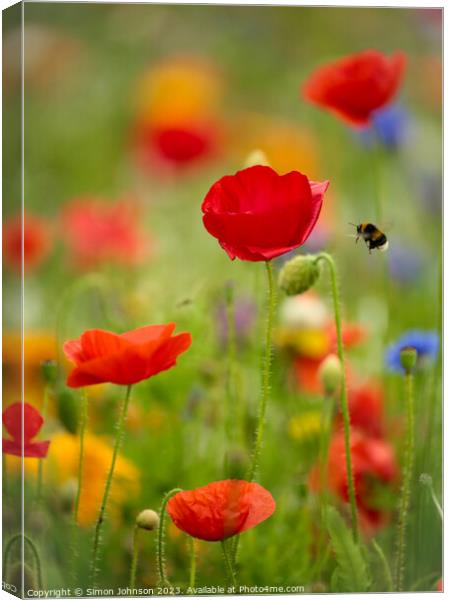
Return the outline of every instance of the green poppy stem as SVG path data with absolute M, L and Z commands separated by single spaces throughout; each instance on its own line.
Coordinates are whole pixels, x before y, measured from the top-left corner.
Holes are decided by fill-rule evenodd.
M 337 339 L 337 351 L 342 367 L 342 374 L 340 398 L 341 409 L 343 418 L 346 462 L 346 467 L 351 515 L 353 539 L 357 543 L 359 539 L 358 519 L 355 488 L 352 464 L 351 451 L 351 441 L 350 422 L 346 376 L 344 348 L 342 334 L 342 322 L 340 310 L 340 306 L 335 263 L 332 257 L 326 253 L 320 253 L 316 259 L 317 262 L 321 260 L 327 263 L 329 269 L 333 300 L 335 324 Z
M 407 407 L 407 436 L 404 459 L 403 474 L 403 480 L 400 499 L 396 557 L 395 570 L 396 591 L 403 591 L 405 570 L 405 562 L 406 540 L 410 499 L 411 482 L 412 478 L 414 461 L 414 407 L 413 384 L 413 373 L 410 371 L 405 373 L 405 392 Z
M 95 528 L 93 544 L 92 557 L 90 567 L 90 578 L 91 586 L 95 588 L 97 573 L 97 565 L 101 541 L 101 535 L 111 487 L 116 461 L 123 439 L 125 426 L 128 410 L 132 386 L 128 384 L 122 405 L 117 426 L 117 432 L 113 451 L 111 464 L 106 482 L 102 501 Z
M 44 460 L 41 458 L 38 462 L 37 486 L 36 495 L 36 502 L 39 503 L 42 497 L 43 475 Z M 48 408 L 49 394 L 49 387 L 47 384 L 44 389 L 43 403 L 42 406 L 41 415 L 45 422 L 46 417 Z
M 189 538 L 190 550 L 190 562 L 189 583 L 189 587 L 194 588 L 196 581 L 196 562 L 197 552 L 196 543 L 196 539 L 192 537 Z
M 82 405 L 80 413 L 80 421 L 79 425 L 80 437 L 79 455 L 77 481 L 77 491 L 74 505 L 73 518 L 76 526 L 78 523 L 78 517 L 82 486 L 82 481 L 84 465 L 84 444 L 88 413 L 88 402 L 86 393 L 83 390 L 82 395 Z
M 171 497 L 182 491 L 180 488 L 174 488 L 165 495 L 162 502 L 159 515 L 159 525 L 157 539 L 157 545 L 156 549 L 157 555 L 158 582 L 158 586 L 162 586 L 166 587 L 171 585 L 167 577 L 165 567 L 165 530 L 166 508 L 167 504 Z
M 131 562 L 130 577 L 129 586 L 132 592 L 134 588 L 136 583 L 136 577 L 138 558 L 139 551 L 138 538 L 140 528 L 136 524 L 133 531 L 132 561 Z
M 236 417 L 236 408 L 237 404 L 235 396 L 236 387 L 235 384 L 236 345 L 235 316 L 234 291 L 232 286 L 228 285 L 226 291 L 226 310 L 227 332 L 228 365 L 226 383 L 226 394 L 227 404 L 226 409 L 225 428 L 226 436 L 228 444 L 231 444 L 235 438 L 235 432 L 237 420 Z M 225 452 L 225 475 L 229 476 L 228 454 Z
M 222 540 L 221 543 L 222 550 L 226 568 L 227 574 L 230 582 L 234 589 L 235 594 L 237 590 L 237 582 L 234 569 L 233 567 L 233 563 L 230 557 L 228 549 L 226 540 Z
M 265 341 L 265 352 L 262 370 L 262 383 L 261 396 L 259 406 L 257 426 L 251 463 L 247 479 L 250 481 L 254 481 L 258 466 L 262 446 L 265 427 L 267 406 L 269 399 L 271 379 L 272 345 L 272 335 L 276 298 L 273 277 L 273 268 L 270 261 L 266 261 L 265 264 L 267 276 L 268 292 L 268 300 L 267 321 Z

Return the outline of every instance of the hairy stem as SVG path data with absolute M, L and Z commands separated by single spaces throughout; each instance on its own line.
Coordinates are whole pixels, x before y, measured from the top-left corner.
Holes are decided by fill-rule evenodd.
M 221 543 L 222 550 L 226 568 L 228 578 L 234 588 L 235 592 L 237 591 L 237 583 L 232 561 L 230 557 L 228 549 L 226 540 L 222 540 Z
M 197 556 L 196 541 L 194 537 L 190 537 L 190 560 L 189 583 L 189 587 L 194 588 L 196 581 L 196 554 Z
M 157 538 L 157 558 L 158 580 L 158 585 L 163 586 L 170 586 L 166 573 L 165 566 L 165 528 L 166 506 L 171 497 L 172 497 L 183 490 L 179 488 L 174 488 L 168 492 L 164 497 L 161 505 L 159 517 L 160 519 Z
M 139 526 L 135 525 L 133 533 L 133 540 L 132 559 L 131 563 L 130 576 L 129 587 L 133 590 L 135 586 L 136 580 L 137 564 L 138 560 L 139 548 L 138 542 Z
M 254 481 L 258 466 L 263 439 L 266 419 L 266 411 L 270 393 L 271 375 L 272 347 L 272 335 L 275 305 L 275 291 L 273 279 L 273 268 L 270 261 L 265 262 L 267 276 L 268 292 L 268 302 L 267 321 L 265 341 L 265 352 L 262 370 L 262 383 L 261 396 L 259 406 L 257 426 L 252 456 L 252 460 L 247 479 L 250 481 Z
M 39 503 L 42 497 L 43 475 L 44 460 L 41 458 L 38 462 L 37 486 L 36 497 L 36 502 Z M 48 407 L 49 395 L 49 385 L 45 385 L 44 392 L 43 401 L 41 415 L 45 422 Z
M 117 425 L 117 431 L 110 469 L 107 477 L 102 502 L 96 524 L 93 543 L 92 556 L 90 568 L 90 580 L 92 587 L 95 587 L 97 572 L 97 564 L 101 541 L 101 535 L 112 481 L 116 462 L 119 451 L 124 435 L 124 431 L 128 410 L 132 386 L 127 386 Z
M 335 325 L 337 338 L 337 351 L 342 367 L 342 376 L 340 398 L 341 409 L 343 418 L 346 462 L 346 470 L 347 474 L 349 498 L 351 510 L 352 530 L 354 542 L 358 542 L 359 538 L 357 506 L 351 454 L 351 437 L 347 387 L 345 361 L 342 331 L 342 323 L 335 265 L 333 258 L 328 253 L 320 253 L 317 257 L 317 262 L 321 260 L 327 263 L 329 269 L 333 300 Z
M 404 460 L 403 473 L 403 481 L 400 499 L 396 559 L 395 569 L 396 591 L 403 591 L 405 568 L 405 563 L 406 541 L 411 484 L 414 460 L 414 410 L 413 387 L 413 375 L 410 371 L 405 374 L 405 392 L 407 407 L 407 437 Z

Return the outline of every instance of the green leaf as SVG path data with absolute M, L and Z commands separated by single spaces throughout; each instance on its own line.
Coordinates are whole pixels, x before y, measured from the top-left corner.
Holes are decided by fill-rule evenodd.
M 336 509 L 332 507 L 328 507 L 326 511 L 326 522 L 337 564 L 331 580 L 331 590 L 334 592 L 367 592 L 371 586 L 371 581 L 367 566 L 360 547 L 354 541 L 350 530 L 346 525 Z

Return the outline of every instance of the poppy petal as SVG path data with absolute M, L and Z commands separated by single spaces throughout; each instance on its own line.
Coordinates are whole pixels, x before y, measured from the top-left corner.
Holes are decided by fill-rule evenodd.
M 14 440 L 22 440 L 22 414 L 23 416 L 23 431 L 25 443 L 37 435 L 41 428 L 44 421 L 38 410 L 28 403 L 17 402 L 7 407 L 3 412 L 3 423 L 7 432 L 11 435 Z

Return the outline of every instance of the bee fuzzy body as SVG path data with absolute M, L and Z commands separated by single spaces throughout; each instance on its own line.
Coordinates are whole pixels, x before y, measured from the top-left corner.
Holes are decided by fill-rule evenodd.
M 356 242 L 361 237 L 365 242 L 367 246 L 370 253 L 374 248 L 382 252 L 387 250 L 389 244 L 386 235 L 381 231 L 372 223 L 363 223 L 356 226 L 357 230 L 357 235 Z

